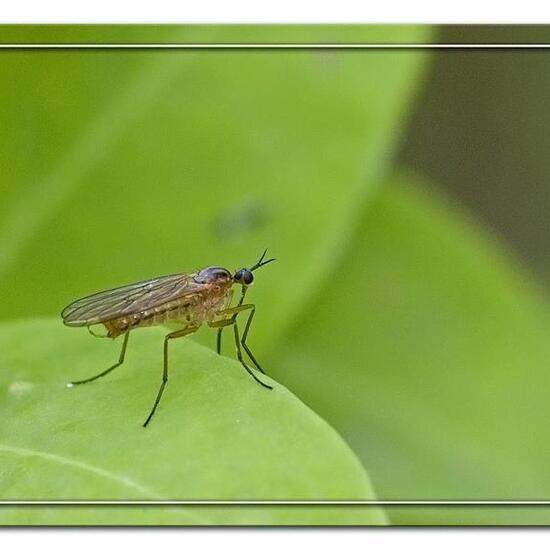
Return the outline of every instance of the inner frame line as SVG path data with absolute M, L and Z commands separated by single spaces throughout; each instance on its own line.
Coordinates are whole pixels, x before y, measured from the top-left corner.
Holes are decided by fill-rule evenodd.
M 484 506 L 543 506 L 550 505 L 550 500 L 293 500 L 289 501 L 285 500 L 154 500 L 0 500 L 0 506 L 17 505 L 31 506 L 52 505 L 92 505 L 157 506 L 174 506 L 183 505 L 204 506 L 227 505 L 244 506 L 255 505 L 270 505 L 279 506 L 296 505 L 301 506 L 308 505 L 362 506 L 366 505 L 389 506 L 403 505 L 426 506 L 442 505 L 461 506 L 471 505 Z
M 550 43 L 516 44 L 461 44 L 455 43 L 431 44 L 427 43 L 413 44 L 406 43 L 402 44 L 375 44 L 355 43 L 343 44 L 335 43 L 317 44 L 295 43 L 266 43 L 262 44 L 256 43 L 247 44 L 235 43 L 202 44 L 198 43 L 187 44 L 169 43 L 122 43 L 118 44 L 80 43 L 67 44 L 59 43 L 46 44 L 42 43 L 33 44 L 29 43 L 8 43 L 0 45 L 0 49 L 189 49 L 194 50 L 214 49 L 227 50 L 245 49 L 278 50 L 339 49 L 343 50 L 376 49 L 502 49 L 550 49 Z

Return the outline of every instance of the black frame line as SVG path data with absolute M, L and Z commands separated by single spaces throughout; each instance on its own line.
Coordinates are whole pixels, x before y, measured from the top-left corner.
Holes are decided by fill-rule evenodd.
M 245 50 L 249 49 L 262 50 L 314 50 L 318 49 L 345 50 L 386 49 L 396 50 L 403 49 L 454 49 L 458 50 L 471 49 L 477 50 L 500 49 L 550 49 L 550 43 L 540 43 L 508 44 L 504 43 L 484 44 L 470 43 L 466 44 L 452 43 L 423 43 L 415 44 L 411 43 L 395 44 L 373 43 L 321 43 L 317 44 L 297 43 L 284 43 L 280 44 L 270 43 L 261 44 L 257 43 L 214 43 L 210 44 L 202 43 L 118 43 L 103 44 L 97 43 L 53 43 L 49 44 L 39 43 L 35 44 L 29 43 L 5 43 L 0 45 L 0 50 L 19 49 L 37 49 L 41 50 L 56 49 L 82 50 L 91 49 L 100 49 L 115 50 L 120 49 L 137 50 L 156 49 L 169 50 L 173 49 L 208 50 Z

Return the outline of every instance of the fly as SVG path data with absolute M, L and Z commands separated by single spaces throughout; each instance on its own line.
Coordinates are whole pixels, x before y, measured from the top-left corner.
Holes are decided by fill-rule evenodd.
M 265 374 L 246 342 L 255 311 L 255 304 L 243 303 L 247 290 L 254 280 L 253 271 L 275 260 L 265 260 L 266 249 L 260 259 L 252 267 L 239 269 L 233 274 L 223 267 L 211 266 L 194 273 L 184 273 L 164 276 L 100 292 L 75 301 L 66 307 L 61 314 L 64 324 L 73 327 L 86 326 L 92 335 L 113 338 L 123 335 L 122 346 L 117 363 L 96 375 L 89 378 L 69 383 L 69 387 L 90 382 L 104 376 L 123 364 L 130 332 L 136 328 L 173 323 L 184 324 L 181 329 L 168 333 L 164 339 L 162 380 L 152 408 L 143 425 L 147 426 L 157 409 L 168 379 L 168 341 L 192 334 L 204 323 L 217 330 L 217 353 L 221 354 L 221 338 L 224 327 L 232 326 L 238 360 L 254 380 L 269 390 L 273 387 L 263 382 L 243 360 L 243 349 L 258 371 Z M 231 306 L 233 284 L 241 284 L 241 295 L 237 305 Z M 239 314 L 249 312 L 241 338 L 236 320 Z M 90 327 L 103 324 L 107 331 L 105 335 L 94 334 Z

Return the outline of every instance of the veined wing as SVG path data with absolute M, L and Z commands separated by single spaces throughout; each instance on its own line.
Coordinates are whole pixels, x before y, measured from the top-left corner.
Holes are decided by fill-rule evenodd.
M 119 317 L 139 312 L 182 297 L 186 294 L 190 294 L 204 289 L 204 285 L 195 282 L 193 278 L 194 274 L 184 273 L 164 276 L 103 291 L 77 300 L 66 307 L 61 314 L 65 325 L 72 326 L 84 326 L 98 324 Z

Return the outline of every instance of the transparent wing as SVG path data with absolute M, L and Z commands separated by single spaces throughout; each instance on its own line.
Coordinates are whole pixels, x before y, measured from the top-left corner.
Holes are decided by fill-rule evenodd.
M 72 326 L 84 326 L 98 324 L 119 317 L 139 312 L 149 308 L 154 307 L 189 294 L 201 291 L 204 287 L 193 280 L 194 274 L 175 274 L 152 279 L 119 287 L 94 294 L 75 301 L 66 307 L 61 314 L 65 325 Z

